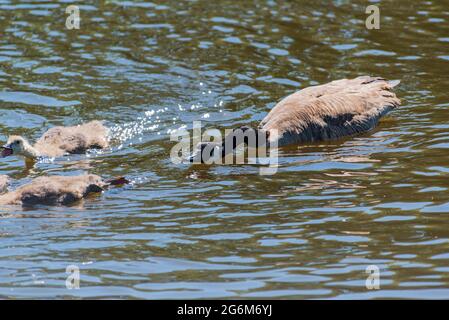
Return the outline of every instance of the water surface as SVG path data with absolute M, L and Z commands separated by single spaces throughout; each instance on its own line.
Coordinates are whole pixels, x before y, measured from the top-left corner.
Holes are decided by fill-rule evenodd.
M 23 1 L 0 1 L 0 141 L 18 133 L 34 141 L 51 126 L 76 124 L 95 119 L 104 119 L 113 132 L 113 148 L 104 152 L 66 158 L 26 168 L 21 158 L 1 159 L 0 172 L 14 178 L 13 188 L 41 175 L 93 173 L 107 177 L 124 175 L 132 179 L 133 185 L 112 190 L 72 207 L 40 207 L 29 210 L 13 207 L 0 210 L 0 298 L 368 298 L 449 298 L 449 131 L 448 70 L 449 58 L 448 8 L 444 1 L 381 1 L 381 30 L 365 29 L 365 2 L 333 1 L 223 1 L 219 4 L 213 1 L 162 1 L 158 2 L 100 1 L 80 6 L 82 28 L 73 31 L 65 28 L 67 2 Z M 341 78 L 368 74 L 403 80 L 397 93 L 404 103 L 381 122 L 377 130 L 361 136 L 323 144 L 295 146 L 281 150 L 277 175 L 261 177 L 258 166 L 192 166 L 170 162 L 170 132 L 201 120 L 207 128 L 227 129 L 243 125 L 256 125 L 279 99 L 301 88 Z M 81 269 L 81 290 L 65 289 L 66 266 L 74 264 Z M 367 290 L 365 268 L 373 264 L 380 268 L 380 290 Z

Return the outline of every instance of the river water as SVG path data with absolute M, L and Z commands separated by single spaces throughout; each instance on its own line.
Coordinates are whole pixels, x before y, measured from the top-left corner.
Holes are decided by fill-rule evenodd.
M 221 1 L 162 1 L 158 3 L 126 1 L 94 1 L 80 6 L 80 29 L 66 29 L 66 2 L 26 1 L 0 1 L 0 141 L 18 133 L 33 141 L 52 126 L 77 124 L 95 119 L 104 120 L 112 131 L 112 149 L 25 166 L 23 159 L 12 157 L 1 159 L 0 172 L 14 178 L 13 188 L 41 175 L 93 173 L 106 177 L 127 175 L 133 184 L 111 190 L 71 207 L 0 208 L 0 298 L 289 298 L 449 298 L 449 101 L 448 96 L 449 38 L 447 1 L 385 1 L 374 3 L 380 7 L 381 23 L 379 31 L 365 28 L 366 1 Z M 397 92 L 403 105 L 382 120 L 377 130 L 363 135 L 328 143 L 296 146 L 280 149 L 278 173 L 261 176 L 257 165 L 191 166 L 170 161 L 170 133 L 177 128 L 191 128 L 193 121 L 200 120 L 205 128 L 227 129 L 243 125 L 256 125 L 280 98 L 306 86 L 368 74 L 403 81 Z M 80 268 L 80 290 L 66 289 L 66 269 L 70 264 Z M 380 289 L 366 289 L 367 267 L 373 265 L 379 270 Z

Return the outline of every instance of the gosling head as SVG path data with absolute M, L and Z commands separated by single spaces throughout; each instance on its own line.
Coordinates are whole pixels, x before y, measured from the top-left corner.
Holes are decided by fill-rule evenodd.
M 0 147 L 2 148 L 1 157 L 6 157 L 12 155 L 19 155 L 30 158 L 34 158 L 37 156 L 36 152 L 27 141 L 27 140 L 20 136 L 10 136 L 7 142 L 4 146 Z

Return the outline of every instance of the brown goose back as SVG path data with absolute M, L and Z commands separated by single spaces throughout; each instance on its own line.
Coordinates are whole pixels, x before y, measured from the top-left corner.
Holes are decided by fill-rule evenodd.
M 362 76 L 354 79 L 344 79 L 331 82 L 327 84 L 305 88 L 287 97 L 278 103 L 261 122 L 259 127 L 264 130 L 270 131 L 270 141 L 277 140 L 279 146 L 294 143 L 299 143 L 334 139 L 371 130 L 376 126 L 380 118 L 394 108 L 400 105 L 400 101 L 391 90 L 398 82 L 389 82 L 382 78 L 366 76 Z M 274 130 L 277 130 L 277 135 Z

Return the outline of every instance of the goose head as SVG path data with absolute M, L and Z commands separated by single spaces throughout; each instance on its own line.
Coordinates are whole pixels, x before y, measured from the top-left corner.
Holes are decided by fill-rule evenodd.
M 249 147 L 257 148 L 261 146 L 267 146 L 270 135 L 271 132 L 260 129 L 256 129 L 246 126 L 242 126 L 242 127 L 234 129 L 225 137 L 224 141 L 220 143 L 214 142 L 201 142 L 197 145 L 195 151 L 186 159 L 192 163 L 205 163 L 209 164 L 220 158 L 224 158 L 227 155 L 234 152 L 239 145 L 243 144 Z
M 198 143 L 194 151 L 187 159 L 190 163 L 206 163 L 210 164 L 219 158 L 225 156 L 225 151 L 226 141 L 231 142 L 229 146 L 226 146 L 229 148 L 228 152 L 232 152 L 236 147 L 236 143 L 235 138 L 240 135 L 244 135 L 250 128 L 245 126 L 239 128 L 233 129 L 231 134 L 228 135 L 222 143 L 212 142 L 202 142 Z
M 13 155 L 18 155 L 23 156 L 29 158 L 34 158 L 38 156 L 37 152 L 29 143 L 26 139 L 20 136 L 9 136 L 7 143 L 2 147 L 1 157 L 5 157 Z
M 196 150 L 186 159 L 192 163 L 209 163 L 214 161 L 218 157 L 222 156 L 222 144 L 211 142 L 201 142 L 196 146 Z

